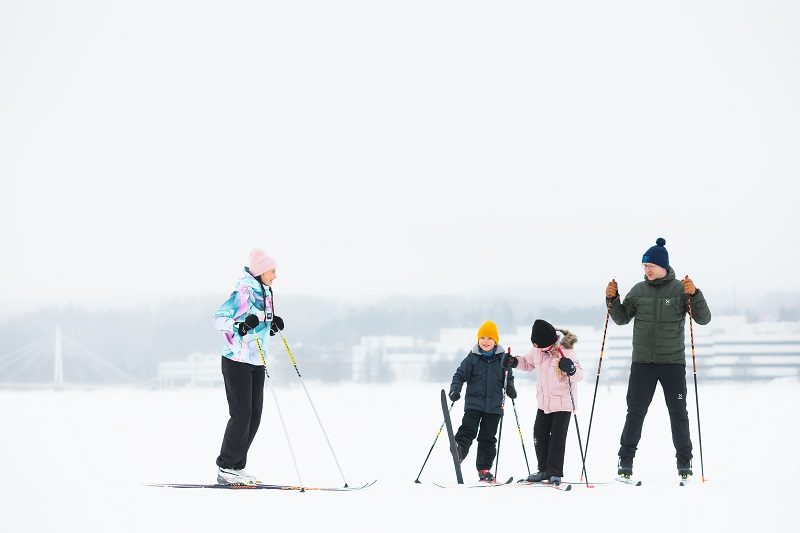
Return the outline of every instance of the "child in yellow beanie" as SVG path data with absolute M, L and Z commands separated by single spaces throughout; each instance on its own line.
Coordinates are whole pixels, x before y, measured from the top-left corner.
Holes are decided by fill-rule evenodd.
M 465 458 L 473 441 L 477 437 L 478 445 L 476 462 L 479 478 L 482 481 L 494 482 L 494 478 L 490 471 L 496 455 L 496 435 L 502 412 L 503 394 L 504 389 L 510 398 L 516 398 L 513 373 L 509 368 L 507 373 L 502 364 L 506 351 L 499 344 L 499 336 L 496 324 L 491 321 L 485 321 L 480 327 L 477 334 L 477 343 L 462 362 L 454 374 L 450 389 L 449 397 L 454 402 L 460 399 L 462 384 L 467 383 L 463 420 L 455 436 L 458 454 L 461 461 Z

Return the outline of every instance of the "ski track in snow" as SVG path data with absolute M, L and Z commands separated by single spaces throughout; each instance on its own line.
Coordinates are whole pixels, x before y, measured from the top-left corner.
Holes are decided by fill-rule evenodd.
M 797 380 L 757 384 L 701 384 L 700 400 L 706 483 L 700 483 L 700 465 L 694 397 L 690 382 L 689 410 L 695 455 L 693 485 L 678 487 L 666 408 L 659 387 L 647 418 L 633 471 L 645 484 L 637 488 L 613 483 L 590 489 L 576 484 L 570 492 L 511 486 L 487 490 L 456 487 L 444 490 L 432 483 L 454 484 L 454 472 L 443 431 L 418 484 L 413 483 L 442 421 L 439 400 L 441 384 L 337 385 L 306 382 L 350 485 L 378 479 L 376 486 L 355 493 L 315 492 L 183 490 L 147 487 L 144 483 L 213 483 L 216 458 L 228 414 L 223 389 L 194 389 L 163 391 L 126 390 L 0 391 L 0 452 L 5 459 L 6 482 L 0 490 L 1 531 L 220 531 L 226 529 L 285 527 L 297 531 L 384 531 L 433 530 L 484 531 L 488 528 L 550 528 L 602 531 L 647 525 L 649 531 L 747 530 L 768 525 L 787 528 L 796 520 L 794 479 L 800 474 L 799 459 L 793 444 L 798 436 L 797 416 L 792 414 L 800 398 Z M 342 486 L 342 481 L 301 387 L 277 388 L 304 483 L 311 486 Z M 591 481 L 612 481 L 615 474 L 617 445 L 625 414 L 625 387 L 600 385 L 586 466 Z M 298 483 L 270 393 L 266 393 L 263 423 L 250 452 L 248 468 L 268 483 Z M 504 424 L 499 478 L 526 476 L 527 472 L 510 404 Z M 517 405 L 529 459 L 535 461 L 531 435 L 535 406 L 535 383 L 525 376 L 519 380 Z M 574 422 L 569 433 L 564 479 L 575 481 L 581 470 Z M 585 443 L 593 382 L 584 381 L 579 410 L 582 437 Z M 465 482 L 475 482 L 475 444 L 463 464 Z M 759 479 L 744 483 L 741 475 L 756 465 Z M 453 423 L 457 428 L 463 413 L 463 400 L 453 408 Z

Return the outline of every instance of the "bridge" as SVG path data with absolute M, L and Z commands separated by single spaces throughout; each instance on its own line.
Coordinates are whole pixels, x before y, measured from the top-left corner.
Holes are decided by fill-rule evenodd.
M 57 326 L 52 337 L 48 336 L 36 340 L 4 354 L 0 354 L 0 388 L 47 388 L 60 389 L 102 383 L 133 383 L 137 381 L 134 377 L 63 333 L 61 327 Z M 91 380 L 81 379 L 65 379 L 65 361 L 68 365 L 68 376 L 73 369 L 75 375 L 92 376 Z

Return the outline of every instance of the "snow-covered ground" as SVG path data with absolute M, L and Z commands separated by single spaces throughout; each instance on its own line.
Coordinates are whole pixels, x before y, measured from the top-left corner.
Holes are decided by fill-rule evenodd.
M 646 482 L 640 489 L 612 483 L 591 489 L 575 486 L 571 492 L 519 487 L 440 489 L 430 482 L 455 482 L 443 432 L 418 485 L 413 482 L 440 426 L 439 386 L 433 384 L 349 385 L 307 384 L 349 482 L 353 486 L 377 478 L 375 487 L 355 493 L 183 490 L 146 487 L 152 482 L 214 482 L 216 457 L 227 418 L 224 392 L 220 389 L 161 391 L 126 390 L 0 391 L 0 455 L 4 460 L 4 482 L 0 491 L 0 531 L 213 531 L 250 529 L 308 531 L 488 531 L 553 530 L 609 531 L 632 527 L 652 531 L 744 531 L 769 525 L 796 531 L 797 478 L 800 473 L 797 448 L 799 384 L 794 380 L 759 384 L 705 385 L 699 390 L 707 483 L 700 485 L 700 466 L 693 392 L 689 397 L 697 483 L 684 489 L 677 486 L 667 414 L 660 388 L 647 418 L 634 472 Z M 277 388 L 304 482 L 316 486 L 341 486 L 340 477 L 301 387 Z M 617 442 L 625 414 L 625 387 L 600 387 L 587 464 L 590 480 L 609 481 L 615 475 Z M 266 392 L 264 422 L 252 448 L 248 468 L 269 482 L 297 483 L 271 394 Z M 524 476 L 526 469 L 511 409 L 503 430 L 499 477 Z M 535 402 L 533 381 L 521 376 L 517 404 L 529 458 L 533 460 L 531 433 Z M 579 424 L 585 441 L 594 377 L 581 384 Z M 579 476 L 580 462 L 574 423 L 568 441 L 566 474 L 571 480 Z M 474 479 L 474 449 L 464 463 L 466 479 Z M 458 426 L 464 402 L 454 408 L 454 424 Z

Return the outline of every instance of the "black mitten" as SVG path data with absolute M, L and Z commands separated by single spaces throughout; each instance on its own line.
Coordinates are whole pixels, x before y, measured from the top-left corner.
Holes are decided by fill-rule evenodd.
M 234 325 L 237 329 L 240 336 L 244 336 L 259 325 L 259 320 L 257 316 L 253 314 L 249 314 L 246 318 L 244 322 L 234 323 Z
M 560 370 L 569 376 L 573 376 L 576 372 L 576 368 L 573 361 L 570 358 L 564 357 L 559 360 L 558 366 Z
M 270 326 L 270 335 L 273 336 L 284 329 L 284 322 L 282 318 L 278 316 L 274 316 L 273 320 Z

